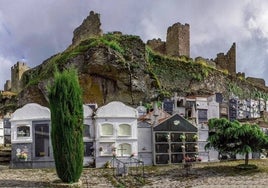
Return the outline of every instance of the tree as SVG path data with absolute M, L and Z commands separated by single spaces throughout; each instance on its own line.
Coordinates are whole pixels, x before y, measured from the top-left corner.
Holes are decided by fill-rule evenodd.
M 215 118 L 211 119 L 210 119 L 208 124 L 210 132 L 209 131 L 208 143 L 206 146 L 206 148 L 212 148 L 212 147 L 218 151 L 221 155 L 222 153 L 227 154 L 234 155 L 235 152 L 234 147 L 234 143 L 238 142 L 237 141 L 231 134 L 237 125 L 238 122 L 231 122 L 224 118 L 219 119 Z
M 209 148 L 213 148 L 219 151 L 219 153 L 243 154 L 245 155 L 245 165 L 248 165 L 249 153 L 256 152 L 260 151 L 266 147 L 268 138 L 266 134 L 260 129 L 258 125 L 241 124 L 237 121 L 231 122 L 224 118 L 218 119 L 214 118 L 209 120 L 209 124 L 210 134 L 208 138 L 208 144 L 204 147 Z
M 83 112 L 82 93 L 81 89 L 79 85 L 77 73 L 74 69 L 70 69 L 62 72 L 63 73 L 56 72 L 55 75 L 54 83 L 49 89 L 49 99 L 51 114 L 51 122 L 52 126 L 51 135 L 53 150 L 54 157 L 56 169 L 58 176 L 63 182 L 70 183 L 78 182 L 82 172 L 83 166 L 83 157 L 84 152 L 83 139 Z
M 266 146 L 267 140 L 267 135 L 262 131 L 258 125 L 243 124 L 245 125 L 240 125 L 234 134 L 234 136 L 239 138 L 239 141 L 236 146 L 236 151 L 237 153 L 245 155 L 245 165 L 248 165 L 249 155 L 249 153 L 254 152 L 258 152 L 262 150 Z

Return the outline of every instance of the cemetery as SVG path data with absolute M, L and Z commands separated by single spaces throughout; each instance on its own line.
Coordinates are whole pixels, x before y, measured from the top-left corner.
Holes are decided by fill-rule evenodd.
M 222 101 L 218 100 L 219 96 L 217 95 L 199 97 L 179 97 L 175 95 L 169 102 L 168 100 L 169 105 L 155 106 L 152 111 L 148 111 L 142 104 L 135 108 L 128 106 L 121 102 L 117 101 L 111 102 L 104 106 L 92 108 L 92 105 L 83 105 L 84 119 L 84 132 L 83 136 L 84 146 L 84 167 L 103 168 L 109 161 L 111 165 L 113 158 L 123 165 L 125 160 L 131 158 L 143 166 L 182 164 L 189 162 L 214 162 L 219 160 L 221 156 L 218 152 L 212 149 L 208 150 L 205 147 L 209 135 L 208 120 L 212 118 L 220 118 L 221 114 L 221 105 Z M 36 103 L 29 103 L 13 113 L 8 121 L 11 125 L 11 144 L 12 148 L 11 153 L 10 168 L 35 168 L 54 167 L 53 155 L 50 134 L 51 127 L 50 110 Z M 240 119 L 241 115 L 241 110 L 246 110 L 247 116 L 259 116 L 265 110 L 264 105 L 264 101 L 246 103 L 238 102 L 240 100 L 230 99 L 230 118 Z M 266 158 L 266 155 L 259 153 L 252 153 L 249 158 Z M 0 138 L 4 139 L 4 121 L 0 125 Z M 166 110 L 174 114 L 167 113 L 165 110 L 171 104 L 173 109 Z M 237 155 L 235 159 L 243 159 L 244 156 Z M 246 107 L 241 104 L 245 103 Z M 249 107 L 252 106 L 253 110 Z

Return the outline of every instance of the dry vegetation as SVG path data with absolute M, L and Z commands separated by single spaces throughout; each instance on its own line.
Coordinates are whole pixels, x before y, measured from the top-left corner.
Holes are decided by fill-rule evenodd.
M 81 178 L 84 187 L 99 187 L 103 186 L 110 187 L 150 187 L 158 184 L 162 182 L 169 182 L 174 183 L 171 185 L 182 185 L 191 187 L 194 182 L 211 182 L 217 184 L 216 181 L 225 179 L 228 183 L 228 178 L 232 178 L 232 182 L 240 179 L 246 181 L 250 179 L 251 182 L 256 181 L 260 178 L 264 179 L 268 179 L 268 159 L 261 160 L 250 160 L 250 164 L 254 164 L 259 168 L 255 169 L 250 169 L 246 170 L 238 169 L 237 165 L 241 164 L 245 161 L 231 161 L 208 163 L 200 163 L 194 164 L 192 169 L 190 171 L 186 171 L 182 165 L 149 166 L 144 167 L 144 179 L 136 176 L 114 177 L 114 173 L 113 169 L 97 169 L 85 168 Z M 0 169 L 0 186 L 6 186 L 13 187 L 17 186 L 22 187 L 49 187 L 50 183 L 58 179 L 54 169 L 10 169 L 6 166 L 2 165 Z

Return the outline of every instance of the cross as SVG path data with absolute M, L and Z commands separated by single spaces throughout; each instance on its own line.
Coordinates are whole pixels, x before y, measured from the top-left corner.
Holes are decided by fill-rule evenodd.
M 128 149 L 124 149 L 123 146 L 122 144 L 120 147 L 121 148 L 117 150 L 121 151 L 121 155 L 122 157 L 124 153 L 125 152 L 123 151 Z

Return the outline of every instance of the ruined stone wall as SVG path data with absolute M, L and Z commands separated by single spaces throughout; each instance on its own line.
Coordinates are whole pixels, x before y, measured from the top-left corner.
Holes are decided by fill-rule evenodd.
M 102 31 L 100 27 L 101 25 L 100 18 L 100 14 L 96 13 L 93 12 L 95 11 L 91 11 L 89 15 L 86 19 L 84 19 L 82 23 L 79 27 L 74 30 L 73 35 L 72 44 L 75 45 L 79 44 L 82 41 L 90 37 L 99 36 L 103 35 L 102 34 Z
M 256 84 L 260 86 L 265 86 L 265 80 L 261 78 L 247 77 L 246 80 L 252 83 Z
M 4 85 L 4 91 L 10 91 L 11 89 L 11 80 L 6 80 L 6 83 Z
M 180 23 L 176 23 L 174 24 L 168 28 L 167 32 L 166 43 L 166 54 L 172 56 L 178 57 L 179 56 L 185 56 L 190 57 L 190 25 L 188 24 L 183 25 Z
M 233 44 L 229 50 L 226 54 L 225 56 L 224 53 L 219 53 L 214 61 L 216 62 L 216 65 L 217 69 L 228 70 L 229 73 L 233 75 L 236 75 L 236 45 L 234 42 Z
M 11 91 L 14 92 L 18 92 L 22 89 L 21 86 L 21 78 L 23 73 L 29 69 L 31 69 L 23 62 L 17 62 L 17 64 L 16 64 L 12 67 L 11 68 Z
M 166 43 L 159 38 L 160 39 L 155 39 L 149 40 L 147 41 L 147 45 L 153 50 L 160 53 L 165 55 L 166 53 Z

